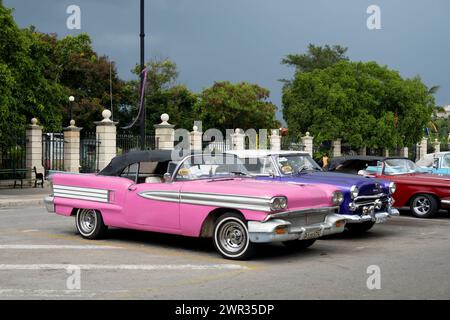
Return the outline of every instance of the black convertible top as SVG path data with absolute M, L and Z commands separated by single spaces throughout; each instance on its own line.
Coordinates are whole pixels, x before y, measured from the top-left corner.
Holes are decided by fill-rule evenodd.
M 372 165 L 376 165 L 376 161 L 383 161 L 387 159 L 406 159 L 408 158 L 397 156 L 388 157 L 380 156 L 343 156 L 339 157 L 331 158 L 328 170 L 331 171 L 335 171 L 339 167 L 340 170 L 350 169 L 353 171 L 357 171 L 365 168 L 365 164 Z
M 132 151 L 125 154 L 114 157 L 111 161 L 103 170 L 99 172 L 99 175 L 110 176 L 116 176 L 122 173 L 122 172 L 128 165 L 139 162 L 166 162 L 171 160 L 172 150 L 144 150 L 142 151 Z
M 330 171 L 334 171 L 338 166 L 343 164 L 345 163 L 347 164 L 359 162 L 371 162 L 382 161 L 387 158 L 386 157 L 376 156 L 343 156 L 339 157 L 335 157 L 330 160 L 330 162 L 328 170 Z

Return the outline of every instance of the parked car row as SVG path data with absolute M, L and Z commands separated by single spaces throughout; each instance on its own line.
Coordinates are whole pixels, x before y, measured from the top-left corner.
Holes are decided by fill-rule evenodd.
M 436 215 L 440 209 L 450 209 L 450 177 L 442 174 L 432 174 L 429 169 L 419 166 L 411 160 L 401 157 L 381 157 L 347 156 L 345 157 L 337 157 L 331 160 L 329 169 L 330 171 L 352 173 L 367 177 L 381 179 L 394 182 L 397 190 L 393 196 L 395 203 L 395 207 L 409 207 L 412 214 L 417 217 L 422 218 L 430 218 Z
M 307 153 L 292 151 L 249 150 L 231 151 L 225 154 L 196 153 L 187 155 L 178 160 L 173 160 L 171 150 L 135 151 L 116 157 L 98 174 L 73 174 L 57 173 L 51 176 L 52 194 L 45 199 L 47 210 L 65 216 L 74 216 L 77 230 L 84 239 L 96 239 L 102 237 L 108 227 L 124 228 L 199 237 L 209 237 L 220 254 L 227 259 L 245 259 L 251 256 L 257 243 L 281 242 L 289 247 L 300 249 L 309 247 L 320 237 L 343 232 L 358 233 L 367 231 L 377 223 L 383 223 L 390 217 L 400 214 L 397 208 L 409 201 L 413 203 L 411 208 L 422 214 L 428 205 L 432 208 L 450 204 L 450 199 L 443 195 L 438 201 L 427 194 L 411 199 L 404 195 L 408 183 L 399 178 L 398 174 L 390 174 L 391 170 L 401 171 L 401 166 L 411 165 L 403 158 L 394 163 L 391 158 L 373 162 L 361 162 L 351 170 L 347 165 L 351 159 L 334 158 L 329 168 L 334 172 L 324 172 Z

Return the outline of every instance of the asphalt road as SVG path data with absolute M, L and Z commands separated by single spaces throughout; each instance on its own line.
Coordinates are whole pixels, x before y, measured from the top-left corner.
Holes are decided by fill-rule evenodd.
M 432 220 L 417 219 L 407 216 L 397 217 L 382 225 L 377 225 L 365 235 L 351 238 L 342 235 L 318 241 L 310 248 L 301 252 L 291 251 L 281 245 L 265 245 L 260 247 L 255 258 L 245 262 L 225 260 L 218 255 L 208 240 L 115 229 L 110 230 L 106 239 L 99 241 L 83 240 L 76 232 L 73 219 L 47 213 L 43 207 L 0 209 L 0 299 L 255 299 L 450 299 L 450 216 L 444 215 Z M 368 277 L 378 275 L 367 273 L 379 268 L 380 289 L 374 288 L 379 283 L 369 280 L 372 290 L 367 287 Z

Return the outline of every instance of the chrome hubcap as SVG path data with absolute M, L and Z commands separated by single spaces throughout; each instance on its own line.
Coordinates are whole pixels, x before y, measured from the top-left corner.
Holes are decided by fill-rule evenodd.
M 221 246 L 225 249 L 230 252 L 238 252 L 246 245 L 247 239 L 246 231 L 242 225 L 236 222 L 231 221 L 229 222 L 225 222 L 219 233 L 219 239 Z
M 79 225 L 82 232 L 88 234 L 92 232 L 95 228 L 97 220 L 97 218 L 94 210 L 82 210 L 79 215 Z
M 422 197 L 418 197 L 420 198 L 416 198 L 413 205 L 414 210 L 416 214 L 421 215 L 427 214 L 430 210 L 431 208 L 431 204 L 429 200 L 429 199 Z

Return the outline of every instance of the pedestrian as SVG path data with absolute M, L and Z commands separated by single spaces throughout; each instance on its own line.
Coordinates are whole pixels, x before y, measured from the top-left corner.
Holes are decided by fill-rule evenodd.
M 328 153 L 324 153 L 322 157 L 322 167 L 325 169 L 327 169 L 329 164 L 329 160 Z

